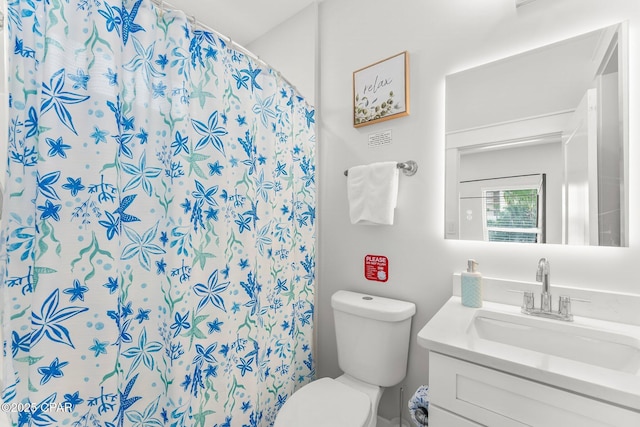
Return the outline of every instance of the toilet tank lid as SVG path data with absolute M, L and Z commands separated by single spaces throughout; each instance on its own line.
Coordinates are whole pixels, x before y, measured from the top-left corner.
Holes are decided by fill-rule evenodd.
M 367 318 L 390 322 L 395 322 L 404 320 L 409 318 L 415 314 L 415 303 L 403 301 L 383 297 L 342 290 L 332 294 L 332 306 L 334 310 L 345 312 Z

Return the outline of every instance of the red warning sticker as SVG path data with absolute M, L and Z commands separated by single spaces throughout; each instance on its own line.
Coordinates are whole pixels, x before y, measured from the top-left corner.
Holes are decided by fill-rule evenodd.
M 366 279 L 374 281 L 385 282 L 388 280 L 388 268 L 389 264 L 387 256 L 377 255 L 366 255 L 364 259 L 364 274 Z

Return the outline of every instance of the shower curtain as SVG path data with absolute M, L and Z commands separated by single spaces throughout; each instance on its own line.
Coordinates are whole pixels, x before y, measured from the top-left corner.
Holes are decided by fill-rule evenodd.
M 279 408 L 292 393 L 314 377 L 313 338 L 315 272 L 315 163 L 314 108 L 273 70 L 233 48 L 217 35 L 195 28 L 180 11 L 162 11 L 149 0 L 9 0 L 7 20 L 11 49 L 8 68 L 10 97 L 8 148 L 9 159 L 3 210 L 2 319 L 4 341 L 3 412 L 10 412 L 13 425 L 90 427 L 153 426 L 248 427 L 271 425 Z

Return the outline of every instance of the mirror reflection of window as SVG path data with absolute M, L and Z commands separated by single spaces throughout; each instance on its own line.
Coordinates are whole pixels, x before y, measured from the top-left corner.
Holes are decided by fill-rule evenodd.
M 482 207 L 461 198 L 463 181 L 538 173 L 547 174 L 545 230 L 538 242 L 558 244 L 608 246 L 628 246 L 629 217 L 628 212 L 628 23 L 620 23 L 500 60 L 451 74 L 446 76 L 445 225 L 445 238 L 468 240 L 488 240 Z M 584 98 L 596 102 L 583 103 Z
M 485 219 L 484 224 L 485 240 L 493 242 L 507 242 L 540 243 L 542 239 L 542 229 L 539 225 L 539 205 L 538 201 L 539 195 L 538 188 L 523 188 L 521 189 L 502 189 L 484 190 L 483 194 Z
M 479 240 L 498 242 L 546 243 L 547 215 L 546 174 L 528 174 L 523 175 L 485 178 L 459 182 L 460 200 L 462 208 L 460 222 L 461 239 Z

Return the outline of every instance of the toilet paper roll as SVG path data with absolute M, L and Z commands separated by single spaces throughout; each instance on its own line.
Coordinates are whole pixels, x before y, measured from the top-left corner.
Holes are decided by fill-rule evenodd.
M 422 385 L 416 391 L 408 403 L 409 410 L 411 418 L 415 426 L 420 427 L 428 426 L 428 413 L 429 403 L 428 386 Z

